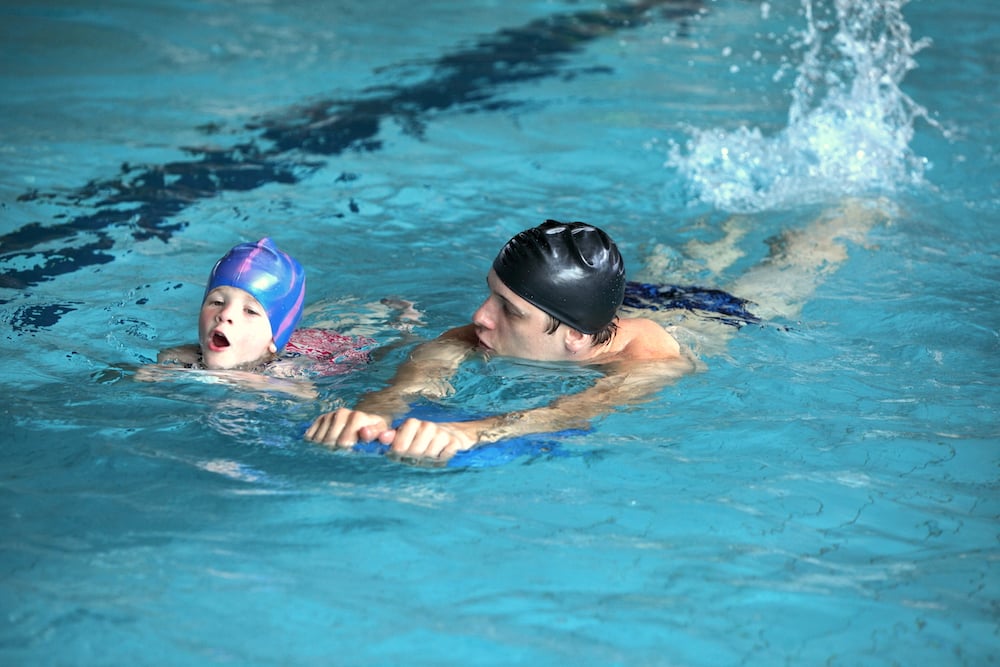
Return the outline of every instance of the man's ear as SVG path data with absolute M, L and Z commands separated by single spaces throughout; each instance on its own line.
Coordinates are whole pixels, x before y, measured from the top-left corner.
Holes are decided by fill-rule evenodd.
M 589 346 L 591 337 L 589 334 L 585 334 L 569 326 L 564 326 L 565 331 L 564 338 L 564 345 L 569 353 L 575 355 Z

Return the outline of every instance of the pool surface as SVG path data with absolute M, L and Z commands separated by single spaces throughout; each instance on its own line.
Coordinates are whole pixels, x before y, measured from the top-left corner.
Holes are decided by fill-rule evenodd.
M 0 11 L 0 319 L 3 333 L 0 492 L 0 663 L 11 665 L 842 665 L 988 665 L 1000 662 L 1000 418 L 1000 233 L 997 133 L 1000 8 L 991 0 L 948 5 L 921 0 L 591 2 L 587 0 L 495 1 L 117 0 L 86 9 L 67 2 L 6 3 Z M 334 452 L 301 438 L 312 418 L 382 386 L 413 345 L 467 321 L 485 295 L 485 271 L 507 238 L 548 218 L 594 222 L 616 238 L 635 281 L 726 288 L 762 307 L 779 296 L 796 307 L 708 339 L 696 313 L 672 322 L 705 365 L 644 404 L 620 407 L 583 430 L 497 446 L 471 463 L 443 469 L 404 465 L 373 452 Z M 159 382 L 138 382 L 134 371 L 167 347 L 196 341 L 198 308 L 211 264 L 232 245 L 270 235 L 306 267 L 309 294 L 302 324 L 375 340 L 375 361 L 317 378 L 318 399 L 252 390 L 189 373 Z M 453 416 L 522 409 L 589 386 L 594 372 L 496 359 L 463 366 L 450 397 L 419 408 Z M 844 236 L 829 259 L 809 268 L 753 273 L 788 234 L 806 233 L 820 219 Z M 392 296 L 413 301 L 422 319 L 404 332 L 381 301 Z M 840 220 L 854 206 L 883 216 L 856 235 Z

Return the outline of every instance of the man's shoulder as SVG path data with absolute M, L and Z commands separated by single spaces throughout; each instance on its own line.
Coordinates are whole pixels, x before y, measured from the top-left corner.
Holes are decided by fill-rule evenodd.
M 673 336 L 660 324 L 651 319 L 643 318 L 619 318 L 618 323 L 619 331 L 623 331 L 627 334 L 658 337 L 666 339 L 673 340 Z
M 474 328 L 470 325 L 451 329 L 441 333 L 438 337 L 420 344 L 411 353 L 411 359 L 418 361 L 439 360 L 445 359 L 453 361 L 466 355 L 476 347 L 477 340 Z
M 618 335 L 622 344 L 621 356 L 625 359 L 672 359 L 682 356 L 681 347 L 676 338 L 661 325 L 653 320 L 642 318 L 621 318 L 618 323 L 619 330 Z
M 437 341 L 452 341 L 471 345 L 475 345 L 478 341 L 476 334 L 474 325 L 468 324 L 447 330 L 438 336 Z

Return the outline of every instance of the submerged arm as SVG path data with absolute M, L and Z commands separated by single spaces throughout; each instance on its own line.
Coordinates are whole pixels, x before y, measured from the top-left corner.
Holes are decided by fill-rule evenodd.
M 192 365 L 198 362 L 201 357 L 200 347 L 195 344 L 188 344 L 165 349 L 158 353 L 157 358 L 157 364 L 163 365 L 172 364 Z
M 419 396 L 442 397 L 453 392 L 449 381 L 459 366 L 474 349 L 467 334 L 467 326 L 446 332 L 436 339 L 418 346 L 411 354 L 410 358 L 399 367 L 387 386 L 383 389 L 366 395 L 357 404 L 356 409 L 393 418 L 408 412 L 410 401 Z
M 403 363 L 385 388 L 364 396 L 354 409 L 343 408 L 324 414 L 317 418 L 305 433 L 306 439 L 329 445 L 349 447 L 360 441 L 370 441 L 391 430 L 393 420 L 409 411 L 409 402 L 418 396 L 438 397 L 445 396 L 453 391 L 449 381 L 461 363 L 474 349 L 476 339 L 471 325 L 448 331 L 436 339 L 418 346 L 407 361 Z
M 593 386 L 579 393 L 560 397 L 547 406 L 508 413 L 471 421 L 438 423 L 409 418 L 396 429 L 385 432 L 379 436 L 398 456 L 432 459 L 444 462 L 456 453 L 479 445 L 528 434 L 587 428 L 591 420 L 624 405 L 633 405 L 649 399 L 664 387 L 692 369 L 690 361 L 680 360 L 619 364 L 609 368 L 607 375 L 597 380 Z

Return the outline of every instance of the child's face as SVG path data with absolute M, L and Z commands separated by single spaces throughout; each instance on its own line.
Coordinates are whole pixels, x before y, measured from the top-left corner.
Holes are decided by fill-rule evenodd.
M 205 366 L 210 369 L 229 369 L 256 362 L 276 351 L 273 341 L 270 323 L 265 310 L 253 296 L 241 289 L 222 285 L 208 293 L 201 307 L 199 321 L 199 340 Z

